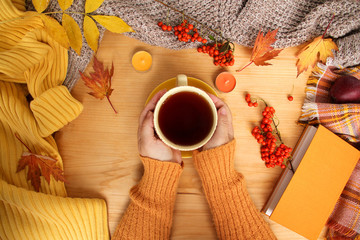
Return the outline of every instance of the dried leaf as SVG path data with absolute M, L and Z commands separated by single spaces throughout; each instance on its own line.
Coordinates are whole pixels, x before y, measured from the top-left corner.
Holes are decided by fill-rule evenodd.
M 72 5 L 73 1 L 74 0 L 58 0 L 58 3 L 61 9 L 64 11 L 67 9 Z
M 253 50 L 252 55 L 250 60 L 254 62 L 257 66 L 260 65 L 271 65 L 267 63 L 264 61 L 269 60 L 278 55 L 278 53 L 282 50 L 276 50 L 277 54 L 275 55 L 269 52 L 273 51 L 273 47 L 271 45 L 276 42 L 277 39 L 275 38 L 278 30 L 277 29 L 273 31 L 270 31 L 264 36 L 262 32 L 260 30 L 257 37 L 255 43 Z M 258 59 L 263 59 L 259 61 L 258 60 Z
M 276 36 L 278 30 L 277 29 L 273 31 L 270 31 L 264 35 L 264 33 L 260 30 L 256 39 L 255 43 L 250 60 L 250 63 L 245 66 L 237 71 L 238 72 L 242 70 L 246 67 L 253 63 L 255 63 L 255 65 L 259 66 L 272 65 L 269 63 L 265 61 L 267 61 L 272 59 L 277 56 L 282 50 L 283 49 L 274 50 L 274 49 L 271 45 L 277 41 Z
M 267 52 L 262 56 L 255 59 L 252 61 L 256 64 L 254 65 L 261 66 L 270 65 L 272 64 L 265 62 L 267 61 L 274 58 L 274 57 L 278 56 L 278 54 L 283 50 L 281 49 L 277 50 L 274 50 Z
M 86 0 L 85 7 L 85 13 L 90 13 L 94 11 L 99 8 L 101 4 L 102 4 L 104 0 Z
M 114 108 L 109 98 L 113 90 L 112 88 L 111 90 L 111 79 L 113 75 L 114 71 L 114 65 L 112 64 L 111 70 L 107 69 L 105 70 L 102 62 L 98 61 L 96 57 L 94 57 L 94 61 L 93 68 L 94 72 L 90 73 L 90 76 L 86 76 L 85 74 L 80 72 L 81 77 L 83 81 L 84 81 L 86 86 L 93 90 L 94 91 L 89 93 L 89 94 L 101 100 L 105 97 L 106 97 L 116 114 L 117 112 Z
M 55 19 L 44 14 L 41 14 L 40 16 L 44 24 L 44 27 L 47 33 L 56 41 L 62 46 L 68 49 L 69 47 L 70 46 L 68 37 L 66 32 L 63 26 L 60 25 Z
M 84 32 L 84 36 L 88 44 L 93 51 L 96 52 L 98 47 L 99 33 L 99 31 L 96 24 L 90 17 L 85 15 L 83 25 Z
M 50 184 L 51 175 L 57 181 L 65 181 L 65 177 L 64 177 L 62 169 L 56 165 L 57 160 L 50 157 L 46 156 L 39 155 L 28 152 L 24 152 L 21 157 L 18 163 L 17 172 L 23 170 L 28 165 L 28 169 L 27 180 L 30 180 L 33 187 L 38 193 L 40 186 L 40 176 L 43 176 L 48 183 Z
M 47 7 L 50 1 L 51 0 L 32 0 L 32 4 L 33 4 L 35 8 L 38 13 L 42 13 Z
M 337 51 L 338 49 L 337 45 L 331 40 L 333 39 L 324 39 L 323 36 L 320 36 L 316 38 L 310 43 L 303 48 L 297 53 L 297 57 L 298 59 L 296 64 L 297 66 L 297 72 L 298 72 L 297 76 L 298 76 L 303 72 L 307 70 L 309 66 L 314 67 L 317 62 L 319 62 L 326 63 L 326 59 L 329 57 L 334 57 L 332 50 L 333 50 Z
M 94 19 L 108 30 L 112 32 L 118 33 L 129 32 L 133 32 L 134 30 L 125 22 L 120 18 L 115 16 L 96 15 L 92 15 L 92 16 Z
M 80 29 L 78 25 L 74 19 L 70 16 L 69 15 L 64 13 L 62 19 L 62 24 L 65 29 L 66 32 L 70 43 L 70 45 L 75 51 L 79 56 L 81 54 L 82 42 L 82 34 Z

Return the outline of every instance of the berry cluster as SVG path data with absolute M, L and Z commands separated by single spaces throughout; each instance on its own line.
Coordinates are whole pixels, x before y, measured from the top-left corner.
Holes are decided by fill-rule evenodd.
M 251 98 L 251 96 L 248 92 L 245 97 L 246 102 L 247 102 L 249 107 L 258 107 L 258 105 L 257 101 L 255 101 L 253 102 Z
M 198 52 L 203 53 L 208 53 L 210 57 L 213 57 L 214 61 L 214 65 L 219 66 L 217 65 L 224 66 L 233 66 L 235 59 L 234 61 L 233 51 L 230 49 L 228 41 L 223 44 L 219 43 L 215 43 L 210 45 L 199 47 L 197 48 Z
M 186 42 L 193 42 L 197 41 L 206 44 L 208 40 L 200 36 L 200 32 L 199 34 L 197 27 L 196 29 L 193 24 L 189 24 L 187 20 L 185 19 L 182 23 L 176 26 L 172 27 L 169 25 L 163 24 L 163 22 L 159 22 L 158 25 L 164 31 L 169 31 L 174 30 L 174 34 L 178 39 L 179 41 Z
M 255 126 L 252 131 L 252 134 L 257 141 L 261 146 L 261 157 L 264 162 L 266 167 L 270 168 L 274 168 L 275 166 L 279 166 L 282 168 L 286 168 L 286 161 L 290 158 L 290 154 L 293 149 L 282 143 L 282 142 L 277 129 L 277 126 L 275 126 L 275 135 L 273 132 L 273 127 L 272 127 L 275 110 L 273 107 L 266 106 L 262 113 L 263 118 L 261 122 L 260 126 Z M 250 96 L 246 95 L 246 101 L 248 102 Z M 280 143 L 278 146 L 277 144 L 279 138 Z
M 172 30 L 172 26 L 164 24 L 162 24 L 164 23 L 160 21 L 159 23 L 158 21 L 158 26 L 164 31 L 171 31 Z
M 205 45 L 198 47 L 197 52 L 208 53 L 210 57 L 213 57 L 214 61 L 214 65 L 219 66 L 233 66 L 235 61 L 233 53 L 234 49 L 230 45 L 229 41 L 222 43 L 217 43 L 213 37 L 209 36 L 215 43 L 211 44 Z M 186 43 L 195 42 L 199 42 L 203 44 L 207 44 L 208 40 L 201 35 L 198 30 L 193 24 L 191 24 L 185 19 L 182 23 L 173 27 L 169 25 L 167 25 L 162 22 L 158 22 L 158 26 L 164 31 L 174 31 L 174 35 L 176 36 L 178 40 Z

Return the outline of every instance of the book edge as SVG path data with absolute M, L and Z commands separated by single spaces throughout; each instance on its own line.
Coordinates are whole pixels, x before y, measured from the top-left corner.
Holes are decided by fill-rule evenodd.
M 275 208 L 291 179 L 294 174 L 289 168 L 285 168 L 281 175 L 275 184 L 271 194 L 269 197 L 262 210 L 261 210 L 265 215 L 270 216 Z M 294 160 L 292 164 L 295 172 L 299 165 L 311 142 L 316 133 L 317 128 L 311 125 L 307 125 L 300 136 L 299 139 L 294 148 L 293 155 Z M 306 144 L 302 153 L 298 152 L 302 144 L 307 140 Z M 285 186 L 284 184 L 285 181 Z

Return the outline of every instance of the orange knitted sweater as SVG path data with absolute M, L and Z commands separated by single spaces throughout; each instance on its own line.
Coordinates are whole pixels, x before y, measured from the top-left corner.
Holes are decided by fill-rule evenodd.
M 220 239 L 276 239 L 270 228 L 254 205 L 248 194 L 243 176 L 234 170 L 234 160 L 235 140 L 219 147 L 200 152 L 195 150 L 193 157 L 195 166 L 201 178 L 205 194 L 211 210 L 217 234 Z M 144 174 L 139 184 L 133 187 L 130 191 L 131 202 L 120 222 L 112 238 L 113 239 L 170 239 L 174 204 L 176 195 L 176 191 L 178 183 L 183 167 L 178 164 L 167 162 L 163 162 L 145 157 L 141 157 L 144 165 Z

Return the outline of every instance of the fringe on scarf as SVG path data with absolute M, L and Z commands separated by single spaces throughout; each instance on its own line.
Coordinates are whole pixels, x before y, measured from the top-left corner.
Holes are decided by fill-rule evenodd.
M 333 230 L 337 232 L 342 234 L 345 238 L 346 239 L 354 239 L 354 237 L 358 238 L 360 237 L 355 235 L 359 234 L 354 230 L 339 224 L 335 221 L 331 220 L 329 220 L 326 225 L 332 229 Z

